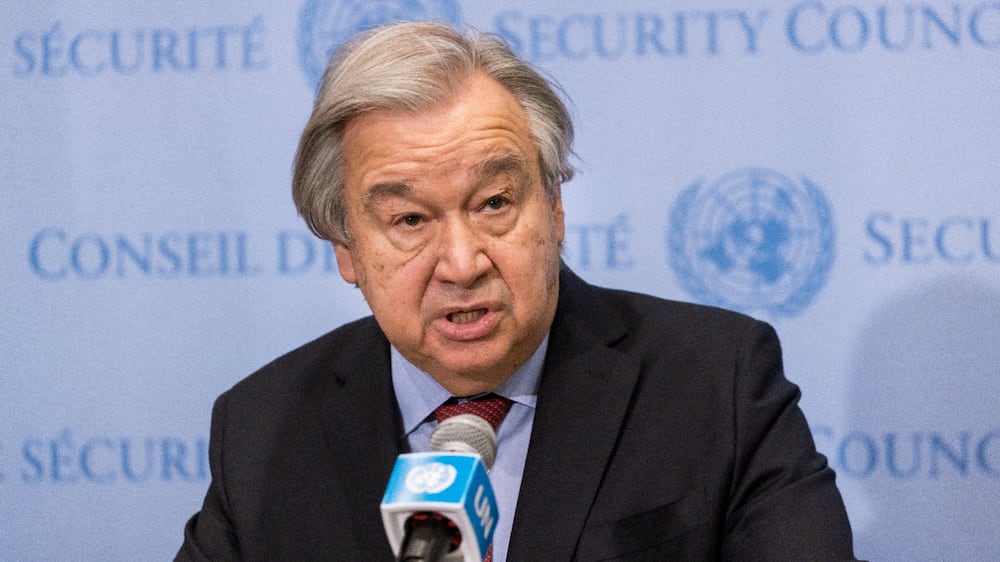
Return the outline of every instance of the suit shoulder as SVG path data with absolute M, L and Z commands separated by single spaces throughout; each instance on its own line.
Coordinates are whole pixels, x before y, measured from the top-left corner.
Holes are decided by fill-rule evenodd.
M 343 325 L 278 357 L 234 385 L 226 394 L 233 395 L 250 394 L 254 395 L 304 390 L 335 377 L 360 364 L 371 363 L 371 358 L 383 347 L 388 358 L 388 344 L 373 317 L 369 316 Z
M 588 333 L 608 344 L 634 350 L 644 349 L 643 353 L 655 353 L 666 346 L 685 349 L 701 354 L 707 351 L 717 351 L 721 353 L 740 348 L 743 343 L 760 336 L 773 337 L 773 329 L 767 324 L 740 313 L 715 307 L 679 301 L 621 289 L 605 288 L 589 284 L 568 270 L 564 270 L 561 279 L 560 305 L 555 326 L 559 329 L 570 329 Z
M 647 294 L 617 289 L 598 288 L 613 308 L 619 311 L 624 321 L 633 329 L 672 333 L 677 332 L 700 338 L 710 335 L 731 334 L 735 335 L 767 325 L 761 321 L 745 314 L 717 307 L 663 298 Z

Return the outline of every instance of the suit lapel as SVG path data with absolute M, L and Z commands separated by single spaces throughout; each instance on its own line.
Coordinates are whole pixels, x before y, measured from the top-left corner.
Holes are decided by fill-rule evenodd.
M 336 472 L 355 526 L 355 536 L 365 560 L 393 559 L 378 509 L 396 457 L 401 453 L 398 410 L 391 382 L 388 344 L 372 319 L 370 325 L 362 330 L 352 349 L 338 355 L 337 364 L 333 366 L 336 386 L 323 407 L 324 431 Z
M 592 288 L 565 270 L 561 280 L 559 309 L 551 334 L 512 532 L 509 560 L 541 559 L 566 560 L 572 556 L 616 442 L 639 374 L 638 358 L 613 350 L 609 345 L 625 336 L 625 329 L 619 313 L 602 307 L 601 300 L 591 298 Z

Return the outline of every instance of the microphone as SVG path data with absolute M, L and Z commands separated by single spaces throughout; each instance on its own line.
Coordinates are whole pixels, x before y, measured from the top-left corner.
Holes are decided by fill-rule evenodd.
M 384 526 L 394 553 L 399 561 L 483 561 L 491 542 L 498 515 L 495 496 L 487 473 L 496 457 L 496 435 L 489 422 L 472 414 L 460 414 L 440 422 L 431 437 L 431 452 L 402 454 L 398 457 L 380 507 Z

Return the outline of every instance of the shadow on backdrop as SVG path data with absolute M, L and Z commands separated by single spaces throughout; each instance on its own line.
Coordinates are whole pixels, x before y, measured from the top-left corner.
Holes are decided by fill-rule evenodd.
M 874 560 L 994 560 L 1000 535 L 1000 397 L 1000 292 L 970 277 L 949 277 L 887 300 L 861 329 L 853 357 L 847 402 L 851 427 L 838 437 L 830 458 L 852 504 L 859 507 L 860 516 L 854 518 L 857 556 Z

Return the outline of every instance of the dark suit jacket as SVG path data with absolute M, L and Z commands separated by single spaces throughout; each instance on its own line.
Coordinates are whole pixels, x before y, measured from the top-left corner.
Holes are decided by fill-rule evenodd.
M 568 271 L 563 271 L 557 315 L 552 328 L 510 544 L 509 560 L 816 560 L 853 558 L 851 531 L 833 473 L 816 449 L 798 405 L 799 390 L 784 378 L 778 341 L 770 326 L 730 312 L 590 286 Z M 388 342 L 371 316 L 342 327 L 274 361 L 220 396 L 214 407 L 209 454 L 212 479 L 202 510 L 188 524 L 178 560 L 392 560 L 380 518 L 379 504 L 396 456 L 406 450 L 391 382 Z

